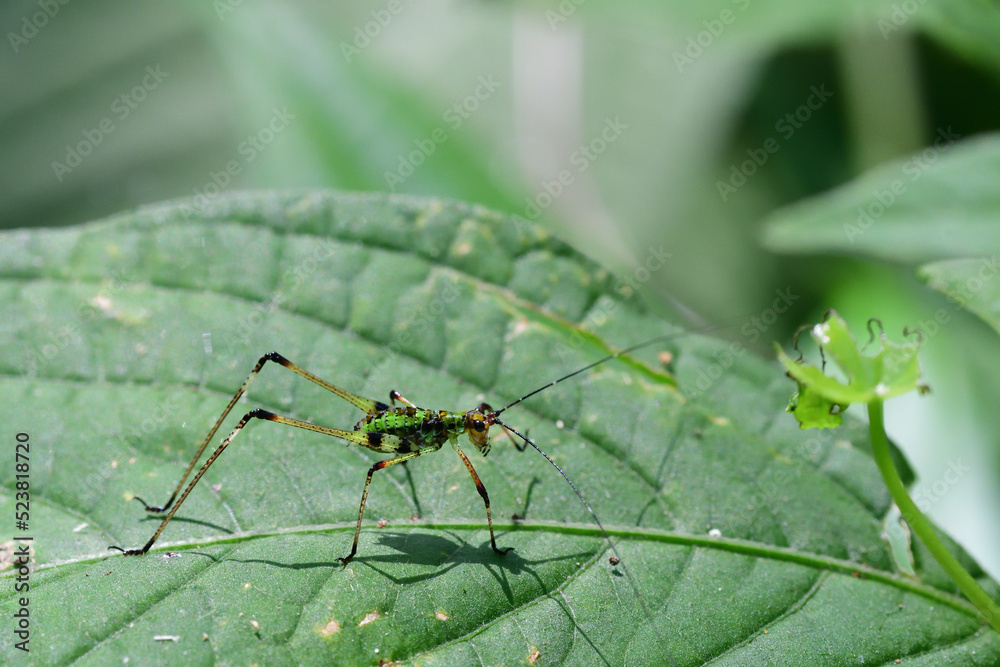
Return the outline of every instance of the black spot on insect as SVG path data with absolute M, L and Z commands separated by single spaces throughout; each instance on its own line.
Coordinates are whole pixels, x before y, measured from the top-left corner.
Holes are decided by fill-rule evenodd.
M 378 432 L 369 432 L 367 435 L 369 445 L 373 447 L 380 447 L 383 440 L 383 434 Z

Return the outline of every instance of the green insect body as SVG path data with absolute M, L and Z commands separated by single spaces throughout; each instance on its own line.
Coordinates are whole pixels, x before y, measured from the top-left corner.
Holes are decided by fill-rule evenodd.
M 406 453 L 427 447 L 440 448 L 446 441 L 455 440 L 470 429 L 468 422 L 472 413 L 461 413 L 441 410 L 437 411 L 411 407 L 392 408 L 386 406 L 381 411 L 369 414 L 355 425 L 354 429 L 368 434 L 367 448 L 386 453 Z M 489 443 L 487 439 L 485 446 L 476 446 L 485 457 L 489 450 Z M 399 442 L 385 440 L 384 435 L 391 435 L 399 438 Z M 483 405 L 478 412 L 483 416 L 482 408 L 485 407 L 486 413 L 490 412 L 489 406 Z

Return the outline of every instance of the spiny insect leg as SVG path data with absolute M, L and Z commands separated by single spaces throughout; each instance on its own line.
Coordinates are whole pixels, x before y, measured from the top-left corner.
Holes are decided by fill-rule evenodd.
M 416 405 L 404 397 L 396 390 L 391 390 L 389 396 L 394 407 L 397 400 L 398 400 L 408 407 L 419 409 Z
M 120 551 L 126 556 L 135 555 L 142 555 L 149 551 L 195 486 L 207 470 L 231 443 L 236 436 L 250 420 L 255 418 L 273 421 L 322 433 L 350 441 L 360 445 L 367 443 L 366 433 L 355 431 L 347 431 L 319 426 L 305 422 L 277 415 L 265 410 L 257 409 L 248 413 L 242 418 L 234 429 L 211 455 L 192 479 L 148 542 L 141 548 L 127 550 L 114 545 L 108 548 Z
M 392 459 L 388 459 L 376 462 L 368 471 L 360 503 L 356 528 L 350 553 L 345 557 L 338 557 L 338 561 L 345 564 L 349 563 L 356 554 L 363 514 L 372 477 L 376 471 L 398 463 L 404 463 L 409 460 L 417 457 L 429 452 L 437 451 L 440 446 L 434 447 L 429 447 L 413 451 Z
M 276 352 L 272 352 L 262 356 L 255 365 L 239 389 L 216 421 L 196 452 L 167 502 L 160 506 L 151 506 L 140 497 L 133 497 L 143 504 L 147 512 L 156 513 L 166 511 L 171 507 L 199 459 L 223 422 L 240 397 L 244 395 L 250 385 L 267 361 L 275 362 L 345 399 L 369 413 L 388 407 L 380 402 L 353 394 L 333 385 L 306 371 Z
M 489 497 L 486 489 L 480 478 L 466 455 L 461 449 L 456 442 L 452 442 L 452 446 L 462 459 L 473 479 L 476 485 L 478 491 L 484 501 L 487 515 L 492 547 L 495 553 L 502 556 L 513 550 L 513 546 L 505 549 L 498 549 L 494 534 Z

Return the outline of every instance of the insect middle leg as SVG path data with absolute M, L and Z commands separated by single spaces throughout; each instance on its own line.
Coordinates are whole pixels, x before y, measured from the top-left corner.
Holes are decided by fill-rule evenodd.
M 401 402 L 408 407 L 419 409 L 416 405 L 404 397 L 396 390 L 391 390 L 389 396 L 391 401 L 394 407 L 397 400 Z
M 494 532 L 489 498 L 485 486 L 482 482 L 467 456 L 458 445 L 457 441 L 453 440 L 452 445 L 465 464 L 476 485 L 477 490 L 483 499 L 485 504 L 492 547 L 496 554 L 503 556 L 510 552 L 514 548 L 498 549 L 496 542 Z
M 415 450 L 392 459 L 381 460 L 372 465 L 367 474 L 358 513 L 358 519 L 350 553 L 345 557 L 338 557 L 338 561 L 345 564 L 349 563 L 356 554 L 364 510 L 370 485 L 374 472 L 398 463 L 404 463 L 409 460 L 430 452 L 437 451 L 441 445 L 437 445 Z M 382 440 L 384 445 L 387 436 L 383 435 Z

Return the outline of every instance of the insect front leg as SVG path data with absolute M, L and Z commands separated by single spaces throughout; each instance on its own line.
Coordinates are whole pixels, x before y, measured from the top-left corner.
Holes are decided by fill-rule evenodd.
M 458 445 L 456 439 L 452 439 L 451 444 L 463 461 L 474 481 L 476 485 L 477 490 L 483 499 L 485 504 L 492 547 L 496 554 L 503 556 L 513 550 L 513 546 L 505 549 L 499 549 L 496 543 L 492 521 L 490 503 L 487 491 L 480 478 L 466 455 Z

